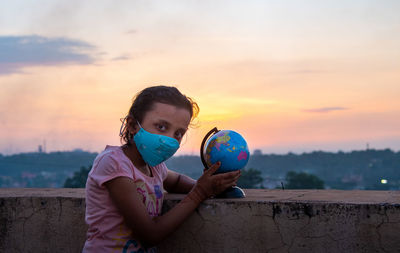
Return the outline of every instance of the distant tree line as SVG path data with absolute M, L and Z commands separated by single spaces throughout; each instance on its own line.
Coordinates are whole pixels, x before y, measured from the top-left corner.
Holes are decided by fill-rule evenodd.
M 289 189 L 324 189 L 324 183 L 321 179 L 314 175 L 301 172 L 299 173 L 291 171 L 286 174 L 285 184 L 284 188 Z M 261 171 L 252 168 L 243 170 L 237 184 L 241 188 L 245 189 L 266 188 L 262 185 L 263 179 L 261 175 Z M 64 188 L 84 188 L 91 166 L 87 167 L 83 167 L 78 171 L 75 172 L 73 176 L 67 179 L 64 184 Z
M 297 178 L 297 182 L 307 179 L 313 181 L 314 189 L 319 184 L 316 178 L 304 175 L 313 175 L 323 182 L 323 187 L 329 189 L 357 189 L 400 190 L 400 152 L 395 152 L 389 149 L 381 150 L 370 149 L 362 151 L 342 152 L 337 153 L 317 151 L 309 153 L 299 154 L 290 153 L 285 155 L 265 154 L 251 155 L 246 168 L 242 170 L 242 177 L 238 183 L 244 188 L 270 188 L 281 187 L 282 183 L 286 189 L 290 187 L 300 187 L 290 183 L 292 178 Z M 79 152 L 28 153 L 7 156 L 0 155 L 0 187 L 75 187 L 78 181 L 82 183 L 90 167 L 82 167 L 92 163 L 97 153 Z M 196 179 L 203 173 L 203 166 L 199 156 L 176 156 L 166 161 L 167 166 L 172 170 L 185 174 Z M 74 178 L 80 178 L 80 180 L 71 180 Z
M 91 165 L 87 167 L 82 166 L 79 171 L 74 172 L 73 176 L 69 178 L 67 178 L 64 184 L 64 188 L 84 188 L 86 184 L 87 178 L 92 166 Z
M 285 182 L 286 181 L 285 189 L 324 189 L 324 182 L 320 178 L 315 175 L 302 172 L 296 173 L 298 172 L 290 171 L 286 174 Z
M 90 152 L 80 151 L 57 152 L 44 153 L 42 152 L 24 153 L 5 156 L 0 154 L 0 187 L 47 187 L 54 188 L 63 187 L 66 179 L 72 176 L 75 171 L 79 170 L 80 167 L 92 163 L 97 154 Z

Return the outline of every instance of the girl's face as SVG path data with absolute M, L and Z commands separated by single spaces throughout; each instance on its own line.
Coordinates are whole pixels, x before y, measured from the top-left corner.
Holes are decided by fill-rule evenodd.
M 158 134 L 174 138 L 180 143 L 189 126 L 191 118 L 190 113 L 188 110 L 171 105 L 162 103 L 155 102 L 153 106 L 152 110 L 148 111 L 145 115 L 140 125 L 147 131 L 154 134 Z M 135 132 L 139 130 L 137 127 Z

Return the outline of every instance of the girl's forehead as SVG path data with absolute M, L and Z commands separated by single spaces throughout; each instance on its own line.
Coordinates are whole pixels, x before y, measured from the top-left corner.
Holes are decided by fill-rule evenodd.
M 153 105 L 152 109 L 147 112 L 145 116 L 145 118 L 150 118 L 154 120 L 162 120 L 167 121 L 171 123 L 175 123 L 181 125 L 189 125 L 191 117 L 190 112 L 186 109 L 172 105 L 157 102 Z

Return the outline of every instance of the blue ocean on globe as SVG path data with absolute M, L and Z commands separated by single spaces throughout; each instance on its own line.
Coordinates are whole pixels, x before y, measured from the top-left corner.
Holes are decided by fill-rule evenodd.
M 249 159 L 250 153 L 246 142 L 244 138 L 238 133 L 232 130 L 221 130 L 212 136 L 211 136 L 207 142 L 205 146 L 205 152 L 204 156 L 206 162 L 209 167 L 213 164 L 219 161 L 221 162 L 221 165 L 217 172 L 218 173 L 223 173 L 231 171 L 239 170 L 245 167 Z

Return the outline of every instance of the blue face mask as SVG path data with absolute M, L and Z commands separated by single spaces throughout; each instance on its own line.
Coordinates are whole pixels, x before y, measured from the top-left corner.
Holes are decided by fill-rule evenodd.
M 179 148 L 179 143 L 176 139 L 166 136 L 157 134 L 153 134 L 143 129 L 139 123 L 140 130 L 134 135 L 133 139 L 135 143 L 137 148 L 143 159 L 148 165 L 153 166 L 157 165 L 163 162 L 172 156 Z

